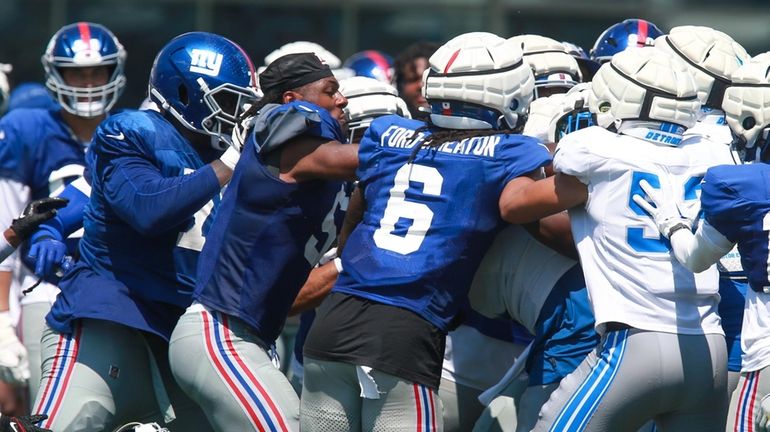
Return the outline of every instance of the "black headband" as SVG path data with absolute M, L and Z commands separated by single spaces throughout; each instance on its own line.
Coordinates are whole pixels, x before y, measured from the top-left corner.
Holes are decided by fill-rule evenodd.
M 325 64 L 313 53 L 297 53 L 283 56 L 277 59 L 269 65 L 259 76 L 259 81 L 262 91 L 266 93 L 271 92 L 277 92 L 281 93 L 285 91 L 295 89 L 309 83 L 314 82 L 327 77 L 333 77 L 333 74 L 329 66 Z

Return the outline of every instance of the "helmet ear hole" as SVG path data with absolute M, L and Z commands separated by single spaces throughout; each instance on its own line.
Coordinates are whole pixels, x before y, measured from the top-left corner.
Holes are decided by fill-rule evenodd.
M 186 107 L 189 103 L 189 99 L 187 89 L 185 85 L 184 84 L 180 84 L 178 88 L 179 101 Z
M 756 120 L 751 116 L 747 116 L 749 117 L 744 118 L 742 122 L 742 126 L 745 130 L 749 130 L 753 128 L 756 124 Z

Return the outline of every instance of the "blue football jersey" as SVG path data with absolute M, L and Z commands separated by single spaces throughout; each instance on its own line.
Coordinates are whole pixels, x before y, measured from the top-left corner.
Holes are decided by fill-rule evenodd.
M 191 301 L 198 256 L 218 201 L 220 186 L 212 168 L 204 165 L 200 156 L 170 122 L 154 111 L 131 111 L 112 116 L 98 127 L 87 157 L 92 192 L 84 213 L 84 235 L 80 243 L 80 261 L 65 275 L 60 284 L 62 291 L 47 318 L 48 324 L 57 331 L 70 332 L 72 319 L 89 318 L 109 320 L 168 338 L 178 318 Z
M 718 166 L 708 170 L 702 184 L 701 204 L 706 221 L 731 241 L 737 243 L 743 268 L 748 277 L 751 288 L 761 292 L 764 287 L 770 285 L 768 278 L 768 233 L 770 229 L 770 188 L 767 180 L 770 176 L 770 165 L 762 163 Z
M 286 183 L 269 171 L 262 159 L 261 149 L 277 147 L 297 136 L 308 135 L 330 140 L 346 141 L 338 123 L 326 110 L 306 102 L 293 102 L 262 113 L 258 123 L 268 125 L 258 133 L 252 133 L 246 143 L 230 184 L 225 191 L 219 211 L 201 255 L 195 299 L 210 308 L 238 318 L 247 323 L 264 342 L 272 343 L 281 331 L 292 303 L 312 268 L 335 239 L 340 212 L 347 207 L 349 188 L 341 181 L 316 180 L 297 183 Z M 265 143 L 280 135 L 280 142 Z M 271 125 L 281 130 L 272 130 Z
M 416 145 L 422 144 L 431 134 L 424 122 L 392 116 L 377 118 L 370 126 L 360 144 L 358 173 L 367 206 L 363 219 L 350 236 L 342 254 L 343 269 L 333 290 L 411 310 L 446 332 L 469 288 L 471 281 L 480 261 L 502 223 L 498 203 L 501 192 L 509 181 L 544 166 L 551 161 L 550 153 L 535 138 L 514 134 L 499 134 L 444 143 L 434 148 L 422 148 L 415 154 L 413 163 L 408 163 Z
M 47 196 L 54 191 L 49 190 L 49 182 L 53 173 L 71 166 L 83 167 L 85 163 L 85 145 L 77 140 L 62 118 L 59 110 L 33 109 L 19 109 L 10 112 L 0 119 L 0 177 L 13 180 L 29 187 L 32 200 Z

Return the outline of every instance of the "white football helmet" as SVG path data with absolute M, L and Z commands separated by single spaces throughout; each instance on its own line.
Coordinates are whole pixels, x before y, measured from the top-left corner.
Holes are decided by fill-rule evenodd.
M 348 105 L 343 109 L 348 119 L 348 132 L 351 142 L 355 142 L 376 117 L 392 114 L 407 118 L 411 118 L 407 105 L 398 95 L 396 89 L 390 85 L 369 77 L 358 76 L 340 80 L 340 91 L 348 100 Z
M 342 62 L 338 57 L 318 43 L 307 41 L 296 41 L 284 45 L 268 54 L 264 59 L 265 64 L 257 70 L 260 74 L 267 66 L 280 57 L 290 54 L 303 53 L 310 52 L 315 54 L 321 61 L 329 66 L 335 77 L 339 80 L 355 76 L 355 72 L 351 69 L 342 67 Z
M 697 88 L 698 98 L 705 107 L 719 109 L 721 104 L 725 89 L 729 86 L 731 74 L 743 64 L 749 61 L 750 57 L 744 48 L 725 33 L 708 27 L 698 26 L 682 26 L 671 29 L 669 34 L 658 37 L 655 42 L 655 47 L 666 51 L 682 59 L 687 65 L 694 78 Z
M 526 34 L 512 37 L 508 40 L 513 42 L 522 50 L 525 61 L 529 64 L 535 77 L 535 98 L 543 96 L 537 91 L 546 88 L 560 88 L 564 93 L 582 80 L 580 69 L 576 59 L 570 54 L 565 46 L 560 42 L 547 37 L 531 34 Z
M 431 120 L 436 126 L 452 129 L 464 129 L 515 128 L 524 124 L 529 104 L 533 100 L 534 77 L 529 67 L 523 60 L 521 50 L 513 43 L 491 33 L 473 32 L 455 37 L 439 48 L 429 59 L 429 67 L 423 74 L 423 93 L 431 107 Z
M 725 91 L 722 107 L 728 124 L 735 137 L 733 144 L 736 151 L 744 162 L 767 161 L 770 154 L 764 154 L 768 146 L 768 136 L 770 132 L 770 52 L 758 55 L 732 73 L 731 77 L 732 83 Z
M 690 72 L 682 61 L 660 49 L 646 47 L 621 52 L 613 56 L 610 62 L 603 64 L 593 79 L 589 96 L 589 109 L 596 115 L 599 125 L 606 128 L 614 124 L 617 129 L 624 120 L 639 120 L 669 123 L 686 128 L 692 127 L 695 123 L 700 106 L 694 81 Z
M 8 73 L 12 72 L 13 68 L 11 64 L 0 63 L 0 115 L 4 114 L 7 111 L 10 93 L 10 86 L 8 78 Z

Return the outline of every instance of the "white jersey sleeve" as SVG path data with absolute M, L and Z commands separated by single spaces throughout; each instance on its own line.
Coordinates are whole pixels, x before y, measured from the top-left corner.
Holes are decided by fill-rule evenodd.
M 558 253 L 533 238 L 525 229 L 518 225 L 510 225 L 500 232 L 484 257 L 474 277 L 469 294 L 469 300 L 472 308 L 483 315 L 493 318 L 510 318 L 520 323 L 527 328 L 530 333 L 535 334 L 537 321 L 544 303 L 559 279 L 571 268 L 578 263 Z
M 576 140 L 573 133 L 564 137 L 558 144 L 555 151 L 553 162 L 554 171 L 575 177 L 583 183 L 588 185 L 590 180 L 590 176 L 596 173 L 594 167 L 598 158 L 591 153 L 585 141 L 577 139 Z

